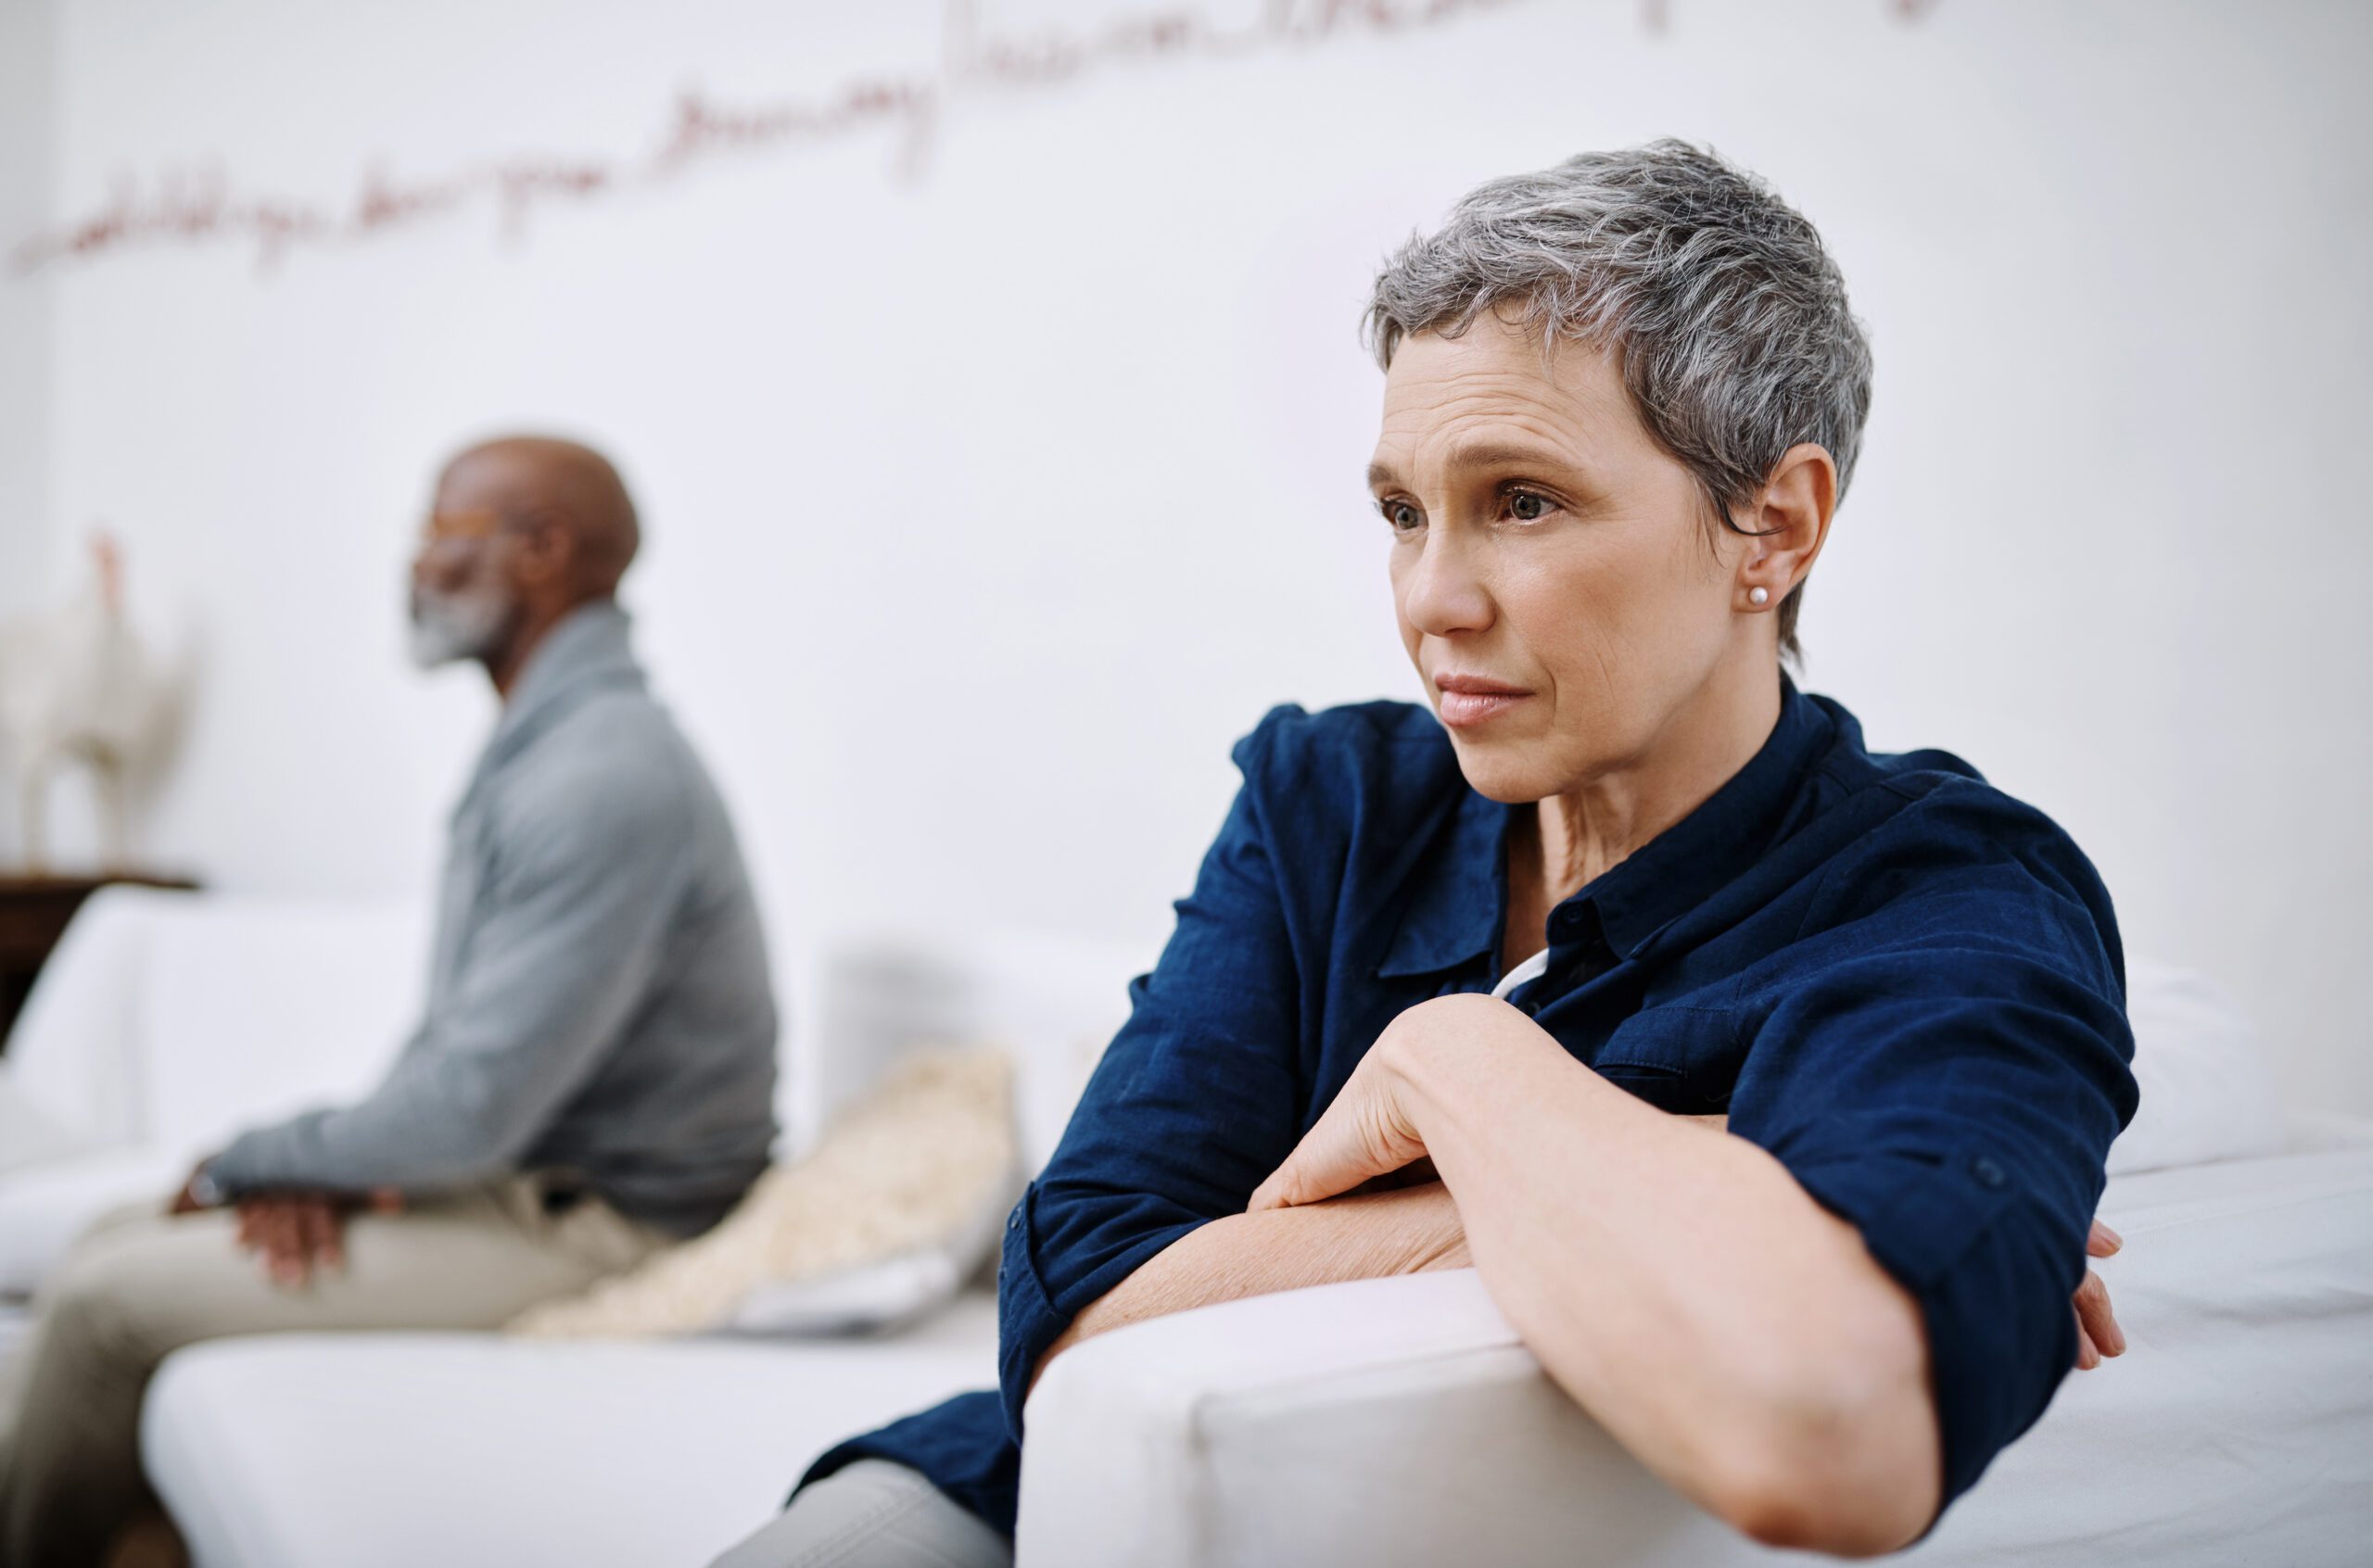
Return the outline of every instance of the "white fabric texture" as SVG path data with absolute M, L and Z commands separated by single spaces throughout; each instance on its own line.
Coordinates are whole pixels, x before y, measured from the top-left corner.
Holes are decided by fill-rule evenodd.
M 1148 1568 L 1255 1562 L 1565 1565 L 1582 1561 L 1637 1568 L 1708 1568 L 1808 1559 L 1763 1549 L 1735 1536 L 1662 1486 L 1550 1383 L 1468 1270 L 1263 1296 L 1155 1321 L 1087 1342 L 1052 1365 L 1029 1405 L 1019 1539 L 1024 1568 L 1067 1568 L 1124 1561 Z M 2351 1148 L 2117 1178 L 2102 1208 L 2127 1246 L 2103 1267 L 2132 1343 L 2129 1354 L 2096 1372 L 2074 1374 L 2044 1418 L 1904 1561 L 1931 1568 L 2090 1568 L 2108 1561 L 2202 1568 L 2248 1562 L 2307 1568 L 2362 1562 L 2367 1498 L 2373 1497 L 2373 1387 L 2364 1348 L 2373 1338 L 2373 1127 L 2358 1124 Z
M 0 1177 L 11 1170 L 50 1163 L 77 1157 L 92 1146 L 91 1141 L 29 1096 L 19 1085 L 0 1077 Z
M 578 1568 L 704 1560 L 764 1522 L 810 1458 L 844 1435 L 994 1379 L 994 1302 L 973 1293 L 907 1335 L 832 1345 L 523 1343 L 468 1336 L 259 1338 L 204 1347 L 169 1360 L 143 1422 L 146 1462 L 204 1568 L 565 1561 Z M 1663 1488 L 1546 1381 L 1469 1271 L 1271 1296 L 1157 1321 L 1093 1340 L 1057 1362 L 1033 1401 L 1021 1529 L 1023 1568 L 1126 1562 L 1157 1568 L 1272 1562 L 1609 1564 L 1713 1568 L 1785 1559 L 1744 1543 Z M 2134 1349 L 2098 1372 L 2075 1374 L 2040 1426 L 2012 1448 L 1910 1562 L 1934 1568 L 2278 1562 L 2295 1568 L 2355 1562 L 2363 1499 L 2373 1481 L 2373 1403 L 2360 1348 L 2373 1331 L 2373 1146 L 2121 1178 L 2105 1210 L 2129 1244 L 2107 1267 Z
M 119 886 L 99 891 L 82 909 L 40 979 L 0 1061 L 0 1094 L 13 1116 L 43 1125 L 49 1157 L 0 1160 L 0 1296 L 27 1295 L 78 1233 L 106 1208 L 152 1192 L 161 1199 L 196 1161 L 244 1125 L 358 1093 L 374 1081 L 400 1043 L 422 982 L 425 934 L 419 912 L 407 906 L 227 898 Z
M 377 1082 L 416 1021 L 427 964 L 425 917 L 411 907 L 273 900 L 192 900 L 159 914 L 151 940 L 141 991 L 139 1049 L 144 1067 L 144 1134 L 167 1147 L 209 1152 L 244 1129 L 315 1106 L 357 1100 Z
M 530 1341 L 482 1335 L 271 1336 L 213 1342 L 171 1357 L 152 1388 L 143 1420 L 144 1462 L 201 1568 L 470 1568 L 549 1563 L 594 1568 L 704 1563 L 773 1518 L 808 1461 L 841 1438 L 995 1380 L 995 1301 L 975 1292 L 909 1333 L 894 1338 L 803 1345 L 711 1340 L 658 1344 Z
M 2285 1144 L 2285 1120 L 2271 1064 L 2252 1022 L 2229 993 L 2206 977 L 2145 959 L 2128 963 L 2128 1011 L 2136 1040 L 2134 1070 L 2140 1096 L 2137 1116 L 2112 1146 L 2106 1166 L 2112 1176 L 2280 1153 Z
M 1158 953 L 1140 944 L 988 929 L 941 931 L 919 929 L 844 937 L 822 944 L 816 957 L 813 1008 L 794 993 L 795 1027 L 788 1041 L 784 1074 L 793 1100 L 787 1121 L 803 1151 L 831 1121 L 910 1054 L 954 1041 L 996 1041 L 1014 1052 L 1017 1102 L 1025 1167 L 1035 1171 L 1050 1155 L 1103 1049 L 1129 1015 L 1128 980 L 1150 967 Z
M 954 1244 L 914 1248 L 885 1258 L 797 1280 L 760 1283 L 745 1292 L 720 1331 L 758 1337 L 806 1338 L 885 1333 L 907 1325 L 952 1302 L 979 1263 Z
M 160 1204 L 190 1170 L 191 1160 L 177 1151 L 138 1145 L 83 1154 L 0 1176 L 0 1296 L 27 1296 L 88 1223 L 109 1209 L 141 1197 L 153 1197 Z
M 53 951 L 15 1023 L 5 1056 L 0 1056 L 0 1089 L 21 1104 L 20 1115 L 42 1118 L 82 1152 L 140 1139 L 145 1097 L 137 1049 L 143 962 L 157 916 L 178 907 L 189 895 L 121 886 L 100 890 L 85 902 Z M 0 1159 L 0 1170 L 22 1163 Z

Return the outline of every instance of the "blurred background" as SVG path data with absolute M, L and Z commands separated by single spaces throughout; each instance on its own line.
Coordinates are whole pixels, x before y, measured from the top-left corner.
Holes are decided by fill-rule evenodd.
M 494 711 L 476 672 L 412 673 L 402 656 L 400 577 L 441 459 L 474 437 L 520 427 L 578 436 L 614 453 L 641 500 L 649 544 L 627 592 L 654 677 L 728 791 L 780 945 L 884 924 L 1160 938 L 1234 787 L 1226 748 L 1271 704 L 1418 695 L 1391 628 L 1383 532 L 1363 492 L 1381 378 L 1355 337 L 1367 284 L 1383 253 L 1479 180 L 1664 133 L 1707 143 L 1770 178 L 1836 250 L 1877 353 L 1876 402 L 1857 478 L 1806 601 L 1807 685 L 1854 708 L 1876 748 L 1948 747 L 2068 826 L 2116 895 L 2128 948 L 2209 972 L 2246 998 L 2299 1104 L 2373 1111 L 2366 634 L 2373 573 L 2360 474 L 2373 335 L 2363 260 L 2373 239 L 2373 7 L 2343 3 L 1611 0 L 1142 3 L 1126 0 L 677 0 L 666 7 L 512 0 L 327 6 L 287 0 L 0 0 L 0 618 L 67 601 L 102 527 L 121 543 L 131 613 L 186 690 L 178 740 L 136 792 L 132 860 L 223 890 L 380 897 L 425 893 L 449 809 Z M 106 853 L 85 790 L 54 790 L 51 858 L 69 867 Z M 0 804 L 0 862 L 23 849 L 14 786 Z

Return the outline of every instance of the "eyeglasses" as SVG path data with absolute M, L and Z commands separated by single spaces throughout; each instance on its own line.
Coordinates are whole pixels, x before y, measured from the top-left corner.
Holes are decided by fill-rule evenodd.
M 425 549 L 450 544 L 482 542 L 506 532 L 523 531 L 534 525 L 534 519 L 507 515 L 491 509 L 432 513 L 424 523 L 420 537 Z

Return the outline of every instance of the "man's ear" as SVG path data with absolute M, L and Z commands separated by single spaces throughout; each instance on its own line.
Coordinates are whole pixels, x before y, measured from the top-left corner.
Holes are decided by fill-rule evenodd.
M 564 518 L 546 509 L 531 514 L 518 532 L 518 546 L 513 561 L 514 581 L 523 588 L 541 588 L 568 581 L 576 568 L 576 538 Z
M 1740 554 L 1738 590 L 1745 595 L 1758 588 L 1768 590 L 1765 601 L 1775 606 L 1808 575 L 1826 538 L 1836 500 L 1836 467 L 1830 454 L 1820 444 L 1805 442 L 1786 450 L 1753 502 L 1750 515 L 1735 519 L 1740 527 L 1757 537 L 1742 541 L 1748 547 Z

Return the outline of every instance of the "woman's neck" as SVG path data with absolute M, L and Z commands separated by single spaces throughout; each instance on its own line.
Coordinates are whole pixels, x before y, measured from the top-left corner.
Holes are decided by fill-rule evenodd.
M 1558 904 L 1693 812 L 1751 760 L 1769 738 L 1778 718 L 1781 687 L 1775 669 L 1764 682 L 1730 682 L 1722 691 L 1708 690 L 1671 717 L 1639 754 L 1516 813 L 1508 837 L 1509 920 L 1505 954 L 1511 965 L 1546 943 L 1546 916 Z

